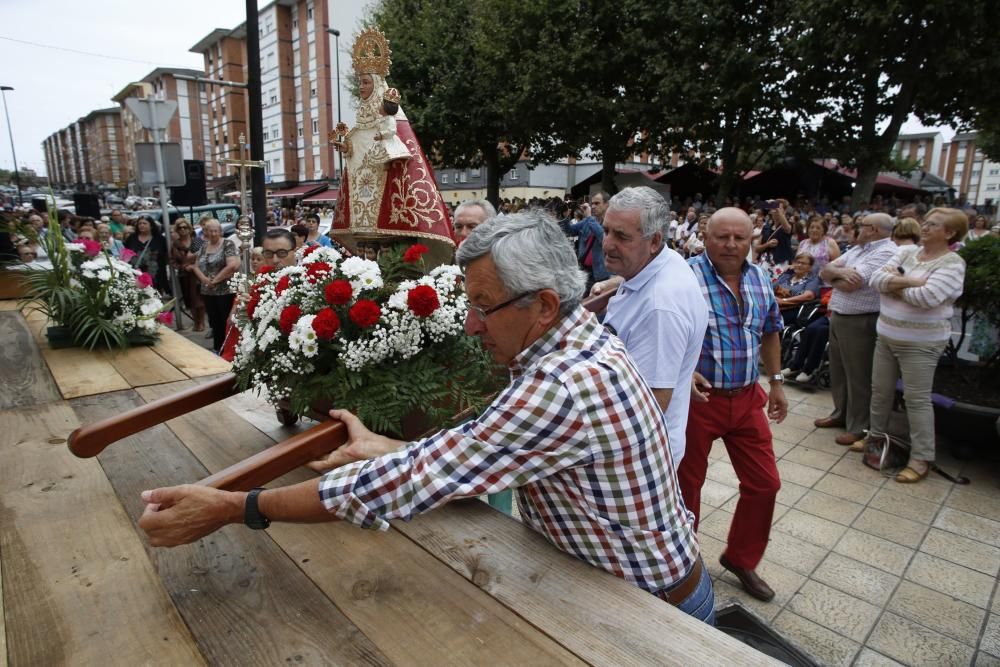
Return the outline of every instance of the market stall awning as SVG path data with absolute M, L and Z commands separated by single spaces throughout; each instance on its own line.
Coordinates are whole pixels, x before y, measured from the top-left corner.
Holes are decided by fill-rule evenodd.
M 302 203 L 305 204 L 315 203 L 336 202 L 339 198 L 339 189 L 328 189 L 312 195 L 303 198 Z
M 317 193 L 327 189 L 328 185 L 325 183 L 313 183 L 311 184 L 302 184 L 294 187 L 272 192 L 267 195 L 267 199 L 278 199 L 289 198 L 300 199 Z

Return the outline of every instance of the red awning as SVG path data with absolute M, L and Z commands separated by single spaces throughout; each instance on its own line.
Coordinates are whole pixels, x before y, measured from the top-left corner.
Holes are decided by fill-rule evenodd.
M 313 203 L 336 202 L 339 198 L 339 189 L 328 189 L 326 190 L 309 196 L 303 199 L 301 203 L 306 204 Z
M 292 188 L 271 192 L 266 196 L 270 199 L 279 198 L 303 198 L 327 189 L 328 185 L 325 183 L 301 184 Z

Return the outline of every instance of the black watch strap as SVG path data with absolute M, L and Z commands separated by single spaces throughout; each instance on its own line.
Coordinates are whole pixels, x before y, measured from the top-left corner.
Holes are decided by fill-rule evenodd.
M 260 530 L 268 528 L 270 524 L 270 520 L 260 512 L 258 505 L 258 496 L 264 489 L 259 487 L 251 490 L 248 494 L 246 498 L 244 514 L 244 521 L 247 526 L 253 529 Z

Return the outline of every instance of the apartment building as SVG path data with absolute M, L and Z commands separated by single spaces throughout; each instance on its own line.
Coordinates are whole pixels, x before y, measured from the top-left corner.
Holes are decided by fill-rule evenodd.
M 945 145 L 941 131 L 899 135 L 894 146 L 894 151 L 899 157 L 916 162 L 924 171 L 941 176 L 942 152 Z
M 269 189 L 276 191 L 306 182 L 326 181 L 336 176 L 335 154 L 327 139 L 336 122 L 336 74 L 330 64 L 335 58 L 327 33 L 329 10 L 328 0 L 278 0 L 259 9 L 258 16 L 265 178 Z M 208 96 L 207 125 L 211 143 L 210 160 L 217 164 L 219 159 L 238 156 L 238 135 L 248 133 L 248 104 L 245 89 L 212 85 Z M 246 81 L 246 25 L 242 24 L 231 30 L 215 29 L 193 46 L 190 51 L 203 54 L 206 78 L 242 82 Z M 217 182 L 222 182 L 227 171 L 216 168 Z
M 81 120 L 83 132 L 87 171 L 91 182 L 103 189 L 121 188 L 126 186 L 131 174 L 125 170 L 124 157 L 123 153 L 121 111 L 117 106 L 93 111 Z
M 204 84 L 177 78 L 177 76 L 200 77 L 204 75 L 203 71 L 178 68 L 156 68 L 138 82 L 128 84 L 111 99 L 120 105 L 125 170 L 130 174 L 136 173 L 134 143 L 152 141 L 152 132 L 144 129 L 136 117 L 127 109 L 125 100 L 129 98 L 143 98 L 150 96 L 162 100 L 175 100 L 178 104 L 178 110 L 161 135 L 162 141 L 180 143 L 182 159 L 204 160 L 206 139 L 205 120 L 208 105 L 206 88 Z
M 46 138 L 43 142 L 47 171 L 53 184 L 62 188 L 93 189 L 114 189 L 125 186 L 129 175 L 124 170 L 121 137 L 121 115 L 118 107 L 94 111 Z

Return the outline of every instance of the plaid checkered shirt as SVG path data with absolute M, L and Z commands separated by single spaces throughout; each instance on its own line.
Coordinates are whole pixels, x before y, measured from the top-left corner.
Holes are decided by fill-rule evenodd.
M 620 340 L 606 331 L 593 315 L 579 307 L 518 355 L 510 365 L 512 382 L 478 419 L 409 444 L 402 450 L 333 470 L 320 480 L 320 497 L 326 508 L 340 519 L 362 526 L 386 530 L 390 519 L 407 520 L 456 498 L 473 497 L 515 487 L 522 520 L 562 550 L 653 593 L 680 581 L 697 561 L 698 546 L 693 529 L 693 515 L 685 509 L 670 456 L 665 422 L 651 390 L 646 386 Z
M 760 267 L 744 262 L 740 285 L 743 307 L 741 312 L 739 302 L 727 284 L 718 274 L 706 252 L 689 260 L 709 307 L 709 324 L 696 370 L 718 389 L 737 389 L 755 382 L 759 375 L 759 350 L 763 334 L 782 331 L 783 320 L 768 276 Z

